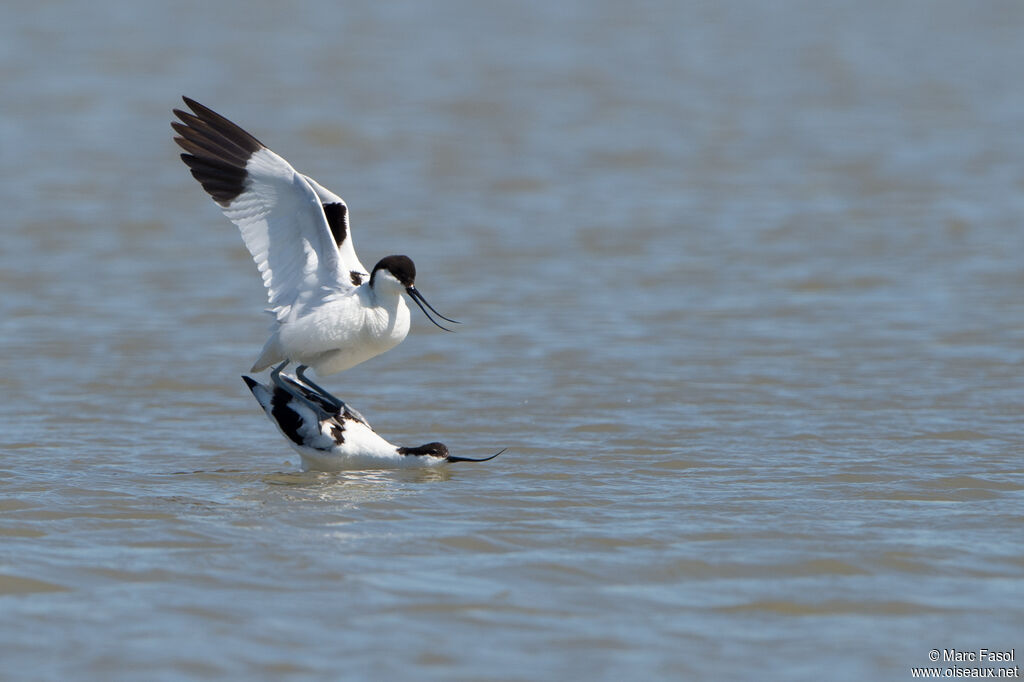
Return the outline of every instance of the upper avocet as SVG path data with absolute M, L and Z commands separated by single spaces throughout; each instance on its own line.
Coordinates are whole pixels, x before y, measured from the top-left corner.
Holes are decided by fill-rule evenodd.
M 416 447 L 405 447 L 393 445 L 377 434 L 357 411 L 343 403 L 336 412 L 333 402 L 335 398 L 322 395 L 286 375 L 278 375 L 277 385 L 265 385 L 247 376 L 242 377 L 265 412 L 296 452 L 301 455 L 303 470 L 326 471 L 338 471 L 351 469 L 388 468 L 435 465 L 445 462 L 486 461 L 500 455 L 504 450 L 485 458 L 475 459 L 450 455 L 445 444 L 434 442 Z
M 431 317 L 429 310 L 448 322 L 455 322 L 435 311 L 414 286 L 416 271 L 412 260 L 399 254 L 385 257 L 368 273 L 355 254 L 345 201 L 310 178 L 297 172 L 289 163 L 236 124 L 186 96 L 183 100 L 193 113 L 175 109 L 174 113 L 181 121 L 170 124 L 180 136 L 173 139 L 187 152 L 180 155 L 194 176 L 240 230 L 245 244 L 261 272 L 275 322 L 271 335 L 250 371 L 258 372 L 278 363 L 277 372 L 290 362 L 299 363 L 296 374 L 309 385 L 316 386 L 303 375 L 308 365 L 322 376 L 346 370 L 396 346 L 406 337 L 410 324 L 409 310 L 401 294 L 405 291 L 435 325 L 447 329 Z

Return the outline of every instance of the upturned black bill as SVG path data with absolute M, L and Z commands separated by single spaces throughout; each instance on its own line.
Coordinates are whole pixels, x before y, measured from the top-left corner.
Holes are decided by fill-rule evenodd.
M 428 309 L 442 319 L 454 323 L 461 324 L 457 321 L 446 317 L 442 315 L 431 306 L 417 289 L 413 286 L 408 286 L 406 290 L 410 297 L 424 313 L 433 324 L 443 330 L 451 332 L 454 331 L 443 326 L 432 317 Z

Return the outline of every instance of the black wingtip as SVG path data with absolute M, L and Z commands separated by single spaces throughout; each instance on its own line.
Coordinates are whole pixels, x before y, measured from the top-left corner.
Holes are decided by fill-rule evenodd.
M 254 387 L 260 386 L 259 382 L 246 375 L 242 375 L 242 379 L 246 384 L 251 391 L 256 389 Z
M 197 115 L 201 117 L 208 112 L 213 114 L 218 117 L 221 116 L 207 107 L 195 100 L 182 94 L 182 101 Z
M 192 127 L 196 127 L 208 133 L 214 133 L 218 144 L 222 144 L 225 140 L 245 151 L 244 158 L 264 147 L 259 140 L 236 124 L 218 113 L 193 99 L 183 95 L 182 99 L 193 113 L 189 113 L 175 108 L 172 112 L 185 123 Z M 201 125 L 196 125 L 197 120 Z
M 472 458 L 453 456 L 450 455 L 445 459 L 449 462 L 484 462 L 489 461 L 497 457 L 506 451 L 509 448 L 504 448 L 493 455 L 483 458 Z

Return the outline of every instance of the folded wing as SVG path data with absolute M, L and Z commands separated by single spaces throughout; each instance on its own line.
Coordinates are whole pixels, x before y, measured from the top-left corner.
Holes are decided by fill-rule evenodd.
M 358 286 L 369 278 L 369 274 L 359 260 L 355 252 L 348 215 L 348 208 L 342 198 L 324 187 L 308 176 L 303 176 L 319 198 L 337 247 L 342 278 L 348 278 L 354 286 Z

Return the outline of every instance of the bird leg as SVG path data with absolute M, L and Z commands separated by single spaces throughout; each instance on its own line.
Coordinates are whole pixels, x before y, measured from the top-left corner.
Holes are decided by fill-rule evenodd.
M 323 420 L 338 414 L 341 409 L 336 398 L 329 394 L 323 395 L 322 388 L 319 393 L 310 390 L 286 375 L 282 377 L 281 372 L 290 362 L 285 361 L 273 368 L 269 375 L 275 386 L 306 405 L 316 414 L 318 419 Z
M 305 371 L 309 367 L 306 365 L 299 365 L 296 369 L 296 376 L 306 385 L 319 393 L 319 397 L 323 399 L 335 408 L 335 413 L 340 412 L 345 405 L 344 401 L 338 398 L 325 389 L 320 386 L 306 376 Z
M 293 390 L 281 379 L 280 374 L 283 369 L 288 365 L 290 361 L 286 360 L 275 367 L 270 371 L 270 377 L 275 385 L 290 394 L 294 394 Z

